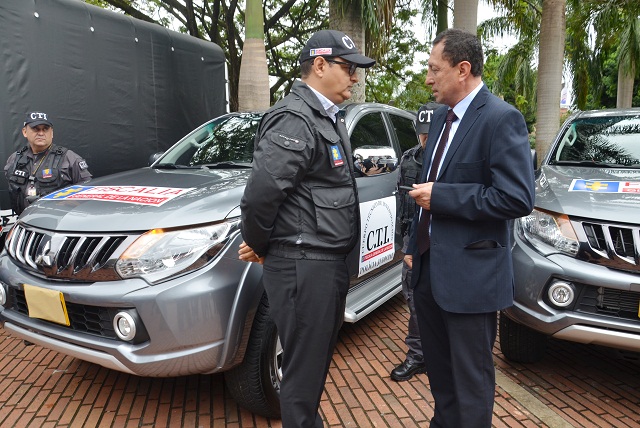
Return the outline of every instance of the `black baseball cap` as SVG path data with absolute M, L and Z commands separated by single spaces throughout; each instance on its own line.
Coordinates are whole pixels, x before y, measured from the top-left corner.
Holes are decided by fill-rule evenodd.
M 42 112 L 31 112 L 27 113 L 25 121 L 23 127 L 28 125 L 32 128 L 39 125 L 47 125 L 53 127 L 52 123 L 50 122 L 49 117 L 46 113 Z
M 416 120 L 416 134 L 427 134 L 429 133 L 432 115 L 435 110 L 444 105 L 434 102 L 430 102 L 420 107 L 417 113 Z
M 365 56 L 360 53 L 351 38 L 344 33 L 336 30 L 320 30 L 310 37 L 305 45 L 300 55 L 300 64 L 317 56 L 330 57 L 340 57 L 362 68 L 367 68 L 371 67 L 375 64 L 375 60 Z

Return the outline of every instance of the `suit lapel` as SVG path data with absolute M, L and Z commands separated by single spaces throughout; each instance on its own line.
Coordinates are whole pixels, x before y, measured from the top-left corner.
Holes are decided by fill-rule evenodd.
M 482 88 L 475 97 L 467 109 L 458 127 L 448 150 L 440 168 L 439 177 L 445 172 L 452 159 L 460 148 L 467 135 L 476 121 L 480 118 L 482 111 L 482 107 L 485 105 L 487 98 L 490 94 L 485 85 Z M 469 144 L 473 140 L 468 140 Z

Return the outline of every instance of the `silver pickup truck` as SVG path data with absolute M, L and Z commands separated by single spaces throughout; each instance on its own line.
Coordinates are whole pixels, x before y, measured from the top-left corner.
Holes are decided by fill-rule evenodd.
M 212 120 L 191 132 L 147 167 L 92 180 L 87 184 L 71 186 L 43 197 L 24 212 L 13 227 L 0 257 L 0 319 L 7 332 L 35 344 L 113 369 L 141 376 L 175 376 L 224 372 L 228 388 L 240 404 L 255 413 L 272 417 L 279 416 L 279 390 L 282 352 L 261 282 L 261 265 L 238 261 L 240 200 L 251 168 L 254 136 L 261 113 L 232 113 Z M 397 161 L 403 151 L 417 144 L 413 113 L 380 104 L 363 103 L 344 106 L 354 154 L 358 165 L 376 164 L 383 173 L 357 178 L 362 222 L 360 243 L 349 257 L 351 281 L 344 318 L 346 322 L 357 322 L 401 290 L 401 245 L 395 231 Z
M 500 314 L 500 344 L 503 354 L 510 360 L 521 362 L 534 362 L 543 358 L 549 337 L 640 352 L 640 108 L 579 112 L 566 120 L 537 172 L 535 208 L 531 214 L 516 221 L 513 254 L 515 281 L 515 305 Z

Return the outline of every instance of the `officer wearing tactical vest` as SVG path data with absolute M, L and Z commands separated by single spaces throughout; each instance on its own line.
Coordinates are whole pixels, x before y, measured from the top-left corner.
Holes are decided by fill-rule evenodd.
M 21 214 L 26 207 L 42 196 L 69 185 L 87 181 L 92 177 L 85 160 L 71 150 L 53 144 L 53 126 L 47 114 L 42 112 L 29 112 L 26 117 L 22 132 L 28 143 L 10 156 L 4 168 L 5 176 L 9 184 L 12 209 L 17 214 Z
M 402 291 L 409 308 L 408 332 L 405 341 L 408 348 L 405 361 L 393 369 L 390 375 L 391 379 L 397 381 L 403 381 L 411 379 L 415 374 L 426 373 L 413 296 L 413 291 L 409 286 L 411 279 L 411 271 L 406 263 L 403 263 L 402 278 Z M 420 143 L 404 153 L 399 164 L 398 185 L 411 187 L 413 183 L 418 183 L 422 168 L 424 150 L 430 126 L 432 114 L 441 104 L 431 102 L 424 105 L 418 110 L 416 121 L 416 130 Z M 410 228 L 415 210 L 415 200 L 409 196 L 408 192 L 400 190 L 397 194 L 399 198 L 398 224 L 403 238 L 403 246 L 402 251 L 406 252 L 409 239 Z

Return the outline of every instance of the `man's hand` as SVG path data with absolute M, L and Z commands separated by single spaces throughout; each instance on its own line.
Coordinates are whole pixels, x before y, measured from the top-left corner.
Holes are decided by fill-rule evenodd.
M 412 259 L 413 259 L 412 255 L 407 254 L 407 255 L 404 256 L 404 261 L 406 265 L 407 265 L 409 269 L 412 269 Z
M 264 263 L 264 257 L 258 257 L 256 253 L 243 241 L 240 245 L 238 252 L 240 260 L 247 262 L 256 262 L 262 264 Z
M 414 190 L 410 191 L 408 194 L 415 199 L 416 203 L 424 209 L 430 210 L 430 205 L 433 182 L 428 182 L 426 183 L 414 184 Z

